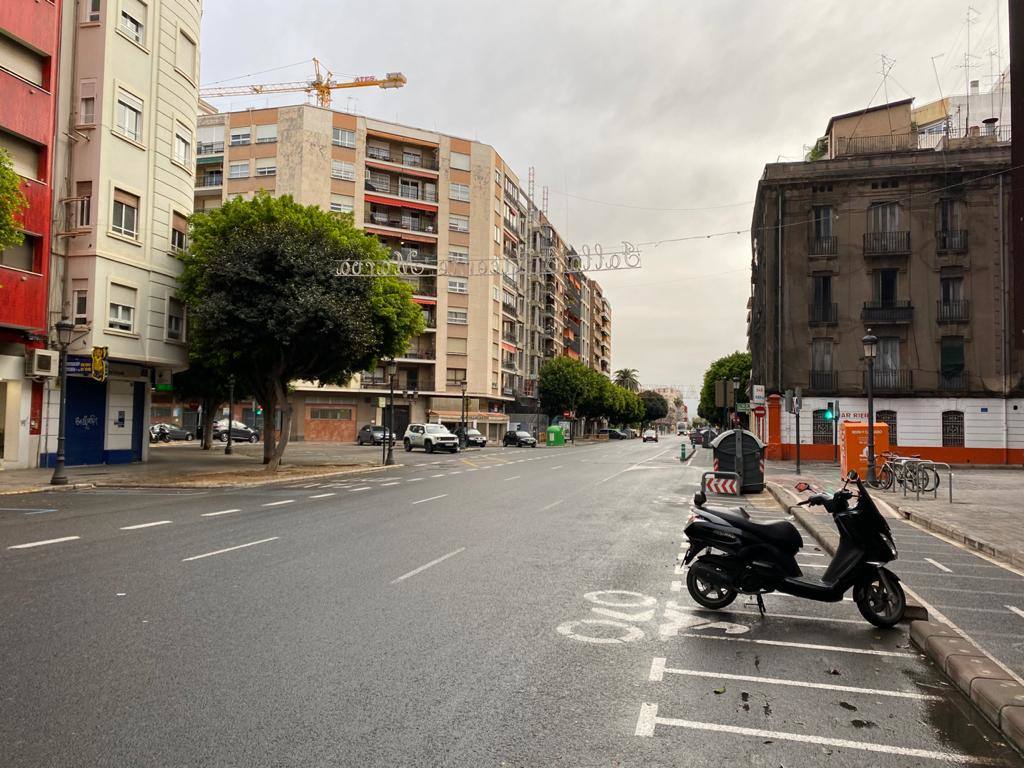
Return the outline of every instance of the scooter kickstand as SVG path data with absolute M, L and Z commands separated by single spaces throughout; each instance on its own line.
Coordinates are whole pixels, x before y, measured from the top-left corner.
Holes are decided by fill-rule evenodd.
M 756 596 L 758 608 L 762 617 L 766 614 L 766 609 L 764 604 L 762 595 L 758 592 Z

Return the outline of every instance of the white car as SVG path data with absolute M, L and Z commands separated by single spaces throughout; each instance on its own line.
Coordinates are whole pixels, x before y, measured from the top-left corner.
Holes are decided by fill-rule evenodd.
M 648 429 L 643 432 L 642 438 L 645 443 L 648 441 L 658 442 L 659 440 L 658 434 L 656 430 L 652 429 Z
M 406 452 L 411 451 L 414 447 L 423 449 L 428 453 L 432 453 L 438 449 L 447 450 L 453 453 L 459 452 L 458 437 L 441 424 L 425 423 L 427 424 L 410 424 L 407 429 L 402 442 Z

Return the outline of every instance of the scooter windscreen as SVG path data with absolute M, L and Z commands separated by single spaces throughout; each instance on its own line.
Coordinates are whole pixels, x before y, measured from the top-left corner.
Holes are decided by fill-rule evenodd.
M 856 482 L 858 489 L 858 502 L 856 506 L 857 510 L 887 535 L 891 536 L 891 530 L 883 515 L 881 514 L 860 478 L 856 478 Z

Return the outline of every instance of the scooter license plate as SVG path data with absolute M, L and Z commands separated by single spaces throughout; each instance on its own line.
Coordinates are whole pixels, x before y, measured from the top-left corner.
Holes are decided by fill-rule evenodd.
M 696 556 L 700 552 L 703 547 L 691 545 L 688 549 L 684 557 L 683 562 L 684 565 L 688 565 Z

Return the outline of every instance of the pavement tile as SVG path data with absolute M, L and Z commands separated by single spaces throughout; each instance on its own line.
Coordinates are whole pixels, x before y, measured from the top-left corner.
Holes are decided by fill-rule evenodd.
M 1006 679 L 983 678 L 974 680 L 971 690 L 971 699 L 991 721 L 997 725 L 1001 725 L 1001 713 L 1006 707 L 1015 708 L 1024 708 L 1024 687 L 1014 681 Z
M 972 685 L 978 679 L 1001 680 L 1007 679 L 1006 672 L 986 656 L 953 655 L 948 658 L 946 671 L 955 684 L 967 695 L 971 695 Z

